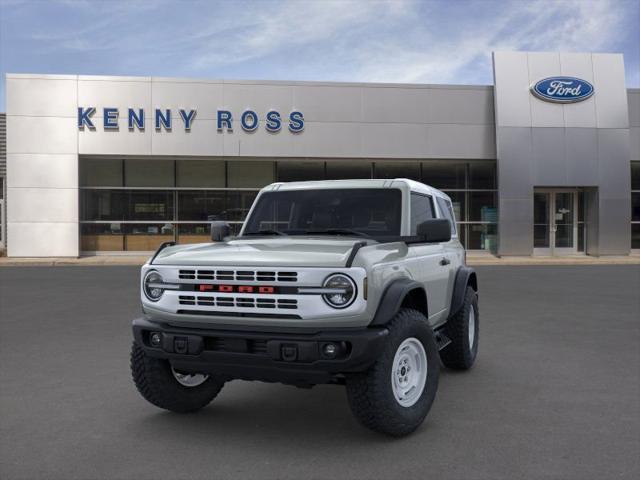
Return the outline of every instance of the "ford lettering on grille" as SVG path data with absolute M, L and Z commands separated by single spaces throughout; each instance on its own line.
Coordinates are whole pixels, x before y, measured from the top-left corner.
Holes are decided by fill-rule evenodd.
M 248 293 L 271 294 L 276 293 L 276 287 L 270 286 L 246 285 L 234 285 L 212 284 L 200 284 L 198 287 L 198 291 L 203 292 L 211 292 L 234 293 Z

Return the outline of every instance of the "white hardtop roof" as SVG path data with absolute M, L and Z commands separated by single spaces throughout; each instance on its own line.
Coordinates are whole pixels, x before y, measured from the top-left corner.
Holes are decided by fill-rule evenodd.
M 402 186 L 408 187 L 409 190 L 421 193 L 449 198 L 446 194 L 432 187 L 416 181 L 404 178 L 396 178 L 394 179 L 363 179 L 341 180 L 308 181 L 296 182 L 281 182 L 268 185 L 261 190 L 265 192 L 272 191 L 305 190 L 320 189 L 342 188 L 346 189 L 351 188 L 402 188 Z

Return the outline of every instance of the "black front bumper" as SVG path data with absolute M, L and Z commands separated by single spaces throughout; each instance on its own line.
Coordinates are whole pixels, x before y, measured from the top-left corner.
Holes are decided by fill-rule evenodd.
M 302 329 L 284 332 L 246 331 L 216 328 L 188 328 L 153 322 L 145 318 L 139 318 L 133 321 L 133 333 L 136 341 L 149 356 L 169 360 L 175 369 L 186 372 L 215 373 L 238 379 L 278 382 L 302 385 L 334 382 L 340 378 L 340 374 L 365 371 L 378 357 L 389 331 L 385 328 L 338 329 L 322 331 L 306 331 Z M 332 355 L 325 354 L 325 348 L 329 343 L 334 345 L 336 353 Z M 154 333 L 159 334 L 160 343 L 155 347 L 151 340 Z

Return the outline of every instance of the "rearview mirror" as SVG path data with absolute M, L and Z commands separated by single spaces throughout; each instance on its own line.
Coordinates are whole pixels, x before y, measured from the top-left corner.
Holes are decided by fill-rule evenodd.
M 448 242 L 451 238 L 451 225 L 449 219 L 430 219 L 418 224 L 416 233 L 420 240 L 426 243 L 433 243 Z
M 214 242 L 218 242 L 222 241 L 229 236 L 231 231 L 230 226 L 227 222 L 223 221 L 212 221 L 211 224 L 211 240 Z

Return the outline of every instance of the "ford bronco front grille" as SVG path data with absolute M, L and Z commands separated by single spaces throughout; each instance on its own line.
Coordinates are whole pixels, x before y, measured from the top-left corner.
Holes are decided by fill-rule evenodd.
M 206 269 L 180 269 L 178 277 L 184 280 L 201 280 L 234 281 L 240 281 L 259 282 L 263 281 L 268 282 L 297 282 L 297 272 L 293 271 L 256 271 L 252 270 Z
M 185 295 L 179 295 L 179 304 L 185 306 L 217 307 L 275 309 L 298 309 L 298 301 L 295 299 L 279 298 L 275 299 L 271 298 L 260 298 L 244 296 L 230 296 L 226 295 L 222 296 L 203 295 L 199 296 Z

